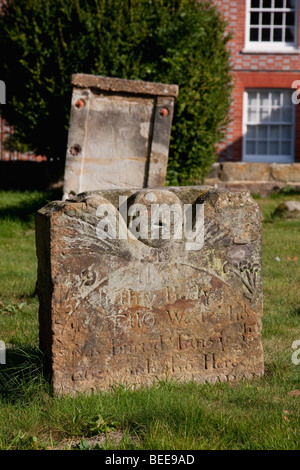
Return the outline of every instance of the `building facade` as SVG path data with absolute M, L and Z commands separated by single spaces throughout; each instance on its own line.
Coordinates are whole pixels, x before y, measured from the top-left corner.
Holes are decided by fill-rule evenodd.
M 232 105 L 230 111 L 230 121 L 226 137 L 219 145 L 219 161 L 263 162 L 268 163 L 289 163 L 300 162 L 300 104 L 297 106 L 297 89 L 300 85 L 300 21 L 299 0 L 214 0 L 228 24 L 228 30 L 233 35 L 229 43 L 233 81 Z
M 300 104 L 298 104 L 296 88 L 300 86 L 300 0 L 213 0 L 228 23 L 228 30 L 233 36 L 228 45 L 231 53 L 231 61 L 233 84 L 232 103 L 229 114 L 230 121 L 225 139 L 219 144 L 219 161 L 232 161 L 279 163 L 289 163 L 300 162 Z M 0 116 L 0 160 L 28 159 L 33 160 L 44 158 L 33 153 L 22 154 L 5 148 L 4 141 L 13 130 Z
M 25 161 L 36 161 L 38 162 L 47 160 L 46 156 L 36 155 L 33 151 L 27 152 L 20 152 L 11 148 L 11 147 L 7 145 L 7 141 L 9 137 L 13 135 L 14 131 L 13 126 L 10 126 L 5 119 L 1 117 L 1 112 L 0 114 L 0 160 L 7 161 L 14 161 L 18 160 Z

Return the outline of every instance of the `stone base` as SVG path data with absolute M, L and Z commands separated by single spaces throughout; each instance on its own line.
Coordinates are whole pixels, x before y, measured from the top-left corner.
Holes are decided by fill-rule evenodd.
M 225 189 L 232 191 L 248 191 L 253 194 L 257 194 L 264 196 L 280 190 L 288 186 L 294 189 L 300 189 L 300 163 L 287 164 L 265 163 L 228 162 L 227 162 L 218 162 L 213 165 L 209 175 L 205 180 L 205 184 L 212 186 L 216 188 Z

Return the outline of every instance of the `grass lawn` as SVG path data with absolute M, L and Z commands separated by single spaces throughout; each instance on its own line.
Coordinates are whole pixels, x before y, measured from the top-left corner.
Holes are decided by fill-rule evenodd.
M 0 339 L 7 345 L 7 365 L 0 364 L 0 449 L 101 449 L 195 450 L 200 449 L 255 449 L 259 450 L 300 449 L 300 366 L 292 363 L 293 342 L 300 339 L 300 221 L 272 219 L 271 214 L 280 201 L 291 199 L 300 200 L 300 195 L 284 193 L 265 198 L 256 198 L 264 213 L 263 232 L 263 276 L 264 296 L 263 343 L 265 355 L 265 377 L 252 381 L 200 385 L 193 383 L 181 385 L 170 382 L 162 382 L 150 388 L 131 390 L 120 387 L 111 392 L 73 397 L 53 397 L 42 377 L 40 355 L 38 349 L 38 301 L 35 294 L 37 264 L 35 250 L 34 213 L 48 201 L 55 199 L 54 193 L 2 191 L 0 195 Z

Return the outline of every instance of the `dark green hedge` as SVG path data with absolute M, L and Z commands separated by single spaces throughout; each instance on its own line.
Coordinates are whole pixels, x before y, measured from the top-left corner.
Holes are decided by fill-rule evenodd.
M 1 79 L 6 82 L 7 104 L 3 107 L 3 113 L 10 123 L 17 125 L 17 138 L 49 156 L 65 156 L 71 96 L 70 80 L 73 73 L 85 73 L 178 84 L 180 88 L 173 123 L 168 172 L 168 184 L 188 184 L 204 177 L 215 159 L 215 146 L 221 137 L 229 106 L 231 80 L 226 43 L 225 25 L 217 10 L 210 1 L 179 0 L 8 0 L 0 16 Z

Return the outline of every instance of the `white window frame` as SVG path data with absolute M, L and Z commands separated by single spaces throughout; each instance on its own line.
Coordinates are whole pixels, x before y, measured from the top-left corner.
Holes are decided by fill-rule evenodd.
M 296 116 L 295 111 L 295 107 L 291 101 L 292 120 L 291 123 L 292 128 L 291 135 L 291 151 L 290 155 L 275 155 L 269 154 L 265 155 L 257 154 L 246 154 L 246 144 L 247 140 L 246 136 L 247 130 L 247 125 L 250 125 L 248 121 L 248 92 L 253 92 L 266 93 L 264 92 L 273 93 L 286 91 L 289 89 L 283 88 L 249 88 L 244 91 L 243 102 L 243 130 L 242 161 L 247 162 L 274 163 L 293 163 L 295 156 L 295 120 Z M 266 123 L 266 125 L 277 125 L 279 126 L 288 125 L 288 123 L 283 121 L 274 121 Z M 253 126 L 258 125 L 261 123 L 259 121 L 253 122 Z M 270 142 L 269 138 L 267 139 L 269 143 Z
M 277 52 L 284 53 L 294 52 L 297 50 L 298 40 L 298 15 L 299 1 L 295 0 L 295 9 L 294 42 L 266 41 L 250 41 L 250 14 L 251 0 L 246 0 L 246 9 L 245 40 L 245 46 L 242 52 L 258 52 L 273 53 Z M 275 8 L 265 9 L 266 12 L 270 12 L 272 13 L 276 12 Z M 272 0 L 272 5 L 274 5 L 275 0 Z M 285 10 L 287 13 L 290 10 L 286 9 Z M 284 10 L 282 10 L 278 12 L 283 12 Z

